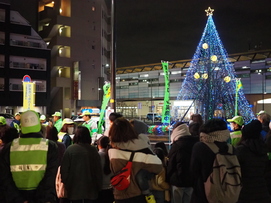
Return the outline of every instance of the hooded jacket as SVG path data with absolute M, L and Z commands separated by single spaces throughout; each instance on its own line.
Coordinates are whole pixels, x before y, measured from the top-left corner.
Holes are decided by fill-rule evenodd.
M 261 126 L 259 121 L 252 121 L 251 123 L 245 126 L 242 130 L 243 138 L 247 138 L 241 142 L 239 146 L 236 147 L 236 151 L 239 162 L 241 167 L 242 181 L 243 186 L 240 194 L 238 203 L 255 203 L 253 202 L 262 203 L 266 203 L 270 202 L 270 199 L 266 183 L 265 184 L 264 174 L 268 163 L 267 150 L 261 138 L 260 131 L 261 133 Z
M 194 145 L 200 139 L 197 137 L 191 136 L 191 135 L 188 128 L 186 124 L 183 124 L 174 129 L 174 130 L 171 137 L 171 141 L 173 141 L 173 143 L 168 156 L 169 160 L 167 170 L 167 174 L 168 180 L 170 184 L 179 187 L 192 187 L 193 183 L 190 172 L 190 162 L 192 151 L 192 149 Z
M 163 168 L 161 160 L 157 156 L 153 154 L 149 147 L 146 140 L 147 136 L 140 134 L 139 139 L 135 139 L 124 143 L 112 143 L 112 146 L 119 148 L 117 149 L 113 148 L 108 151 L 110 162 L 110 166 L 113 173 L 115 174 L 121 170 L 127 163 L 130 157 L 132 151 L 136 151 L 133 158 L 133 162 L 131 176 L 131 180 L 130 184 L 128 188 L 122 191 L 114 190 L 114 196 L 116 200 L 122 200 L 127 199 L 141 195 L 141 191 L 136 181 L 135 175 L 137 174 L 139 170 L 144 169 L 151 173 L 158 174 L 162 171 Z

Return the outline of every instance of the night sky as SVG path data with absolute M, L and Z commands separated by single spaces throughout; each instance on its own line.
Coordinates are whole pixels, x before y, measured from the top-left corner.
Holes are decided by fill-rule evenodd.
M 205 11 L 209 6 L 215 10 L 213 17 L 217 30 L 226 50 L 230 54 L 243 52 L 257 48 L 258 49 L 271 49 L 271 0 L 115 0 L 116 10 L 116 19 L 117 67 L 121 67 L 154 63 L 158 63 L 162 60 L 175 61 L 173 60 L 191 59 L 193 56 L 201 37 L 207 21 L 207 17 Z

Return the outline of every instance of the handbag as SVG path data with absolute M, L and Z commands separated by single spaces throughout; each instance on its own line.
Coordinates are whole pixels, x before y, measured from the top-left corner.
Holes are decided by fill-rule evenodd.
M 132 167 L 132 162 L 135 152 L 131 152 L 130 158 L 125 167 L 122 168 L 121 171 L 120 171 L 113 176 L 111 178 L 111 184 L 115 189 L 120 190 L 124 190 L 128 188 L 130 184 L 130 178 Z

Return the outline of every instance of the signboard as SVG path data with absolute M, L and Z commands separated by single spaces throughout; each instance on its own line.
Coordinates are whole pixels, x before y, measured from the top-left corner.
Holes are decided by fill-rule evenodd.
M 31 79 L 29 75 L 25 75 L 23 78 L 22 83 L 23 81 L 23 109 L 26 110 L 34 110 L 35 102 L 35 83 L 31 82 Z

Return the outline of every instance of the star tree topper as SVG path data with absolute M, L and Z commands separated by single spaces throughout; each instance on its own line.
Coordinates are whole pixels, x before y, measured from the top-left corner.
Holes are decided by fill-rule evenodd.
M 206 14 L 206 16 L 213 15 L 214 9 L 211 9 L 209 6 L 207 10 L 205 10 Z

